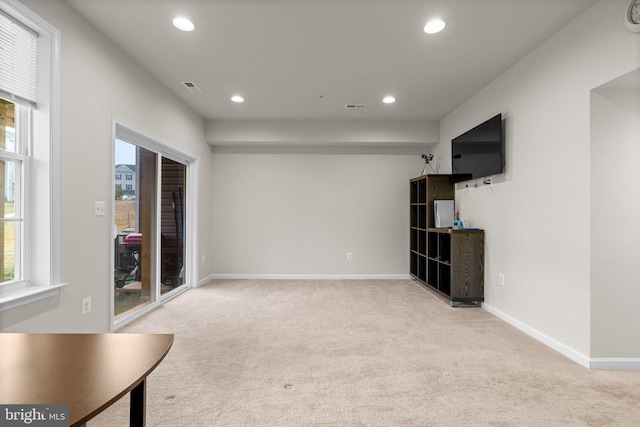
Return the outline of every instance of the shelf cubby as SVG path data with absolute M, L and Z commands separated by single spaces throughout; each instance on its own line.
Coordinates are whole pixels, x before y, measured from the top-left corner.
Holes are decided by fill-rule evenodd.
M 410 208 L 410 227 L 417 228 L 418 228 L 419 224 L 418 222 L 419 214 L 419 206 L 417 205 L 411 205 Z
M 438 263 L 438 290 L 446 295 L 450 295 L 451 291 L 451 266 L 443 263 Z
M 444 233 L 432 233 L 437 234 L 438 238 L 438 250 L 439 260 L 444 263 L 451 263 L 451 235 Z
M 418 260 L 419 256 L 417 253 L 413 252 L 410 255 L 410 274 L 417 277 L 418 275 Z
M 410 187 L 410 202 L 411 204 L 415 204 L 419 203 L 418 200 L 418 181 L 412 181 Z
M 436 290 L 438 287 L 438 267 L 439 263 L 435 260 L 433 259 L 429 259 L 428 262 L 428 276 L 426 282 L 429 285 L 435 288 Z
M 419 180 L 418 183 L 418 203 L 426 203 L 427 201 L 427 182 L 424 180 Z
M 429 232 L 428 235 L 428 244 L 427 255 L 435 259 L 438 259 L 438 235 L 437 233 Z
M 426 256 L 418 255 L 418 278 L 423 281 L 426 282 L 427 278 L 427 260 Z
M 426 255 L 427 253 L 427 232 L 424 230 L 418 230 L 418 253 Z
M 418 246 L 419 230 L 411 228 L 410 233 L 410 247 L 411 251 L 416 252 L 418 252 Z
M 427 219 L 426 215 L 427 211 L 427 206 L 425 205 L 419 205 L 418 208 L 418 227 L 422 229 L 426 229 L 427 227 Z

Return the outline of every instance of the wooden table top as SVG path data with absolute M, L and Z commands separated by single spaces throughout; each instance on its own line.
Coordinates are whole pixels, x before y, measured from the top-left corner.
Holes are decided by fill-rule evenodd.
M 4 404 L 68 404 L 70 409 L 70 426 L 83 424 L 119 399 L 143 381 L 165 357 L 173 343 L 174 334 L 24 334 L 2 333 L 0 337 L 0 402 Z

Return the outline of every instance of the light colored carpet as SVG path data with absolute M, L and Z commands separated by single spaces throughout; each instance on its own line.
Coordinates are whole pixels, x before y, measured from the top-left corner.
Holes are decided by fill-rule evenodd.
M 147 426 L 154 426 L 536 426 L 640 426 L 640 372 L 588 370 L 558 354 L 480 308 L 453 308 L 413 281 L 319 281 L 237 280 L 214 282 L 181 295 L 123 329 L 123 333 L 176 333 L 175 342 L 167 357 L 147 380 Z M 91 426 L 128 426 L 128 395 L 87 424 Z

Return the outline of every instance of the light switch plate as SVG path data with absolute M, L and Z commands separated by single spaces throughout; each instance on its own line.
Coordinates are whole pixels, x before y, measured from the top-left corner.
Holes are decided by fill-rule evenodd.
M 101 201 L 95 201 L 95 216 L 104 216 L 105 214 L 105 202 Z

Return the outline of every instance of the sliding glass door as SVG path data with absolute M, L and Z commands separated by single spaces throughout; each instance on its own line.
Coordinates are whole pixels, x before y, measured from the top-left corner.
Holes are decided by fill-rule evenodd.
M 114 230 L 113 287 L 113 324 L 118 324 L 176 292 L 187 287 L 187 268 L 185 262 L 188 254 L 186 242 L 187 222 L 186 213 L 188 162 L 177 158 L 170 153 L 163 152 L 161 145 L 150 142 L 148 138 L 121 127 L 116 127 L 116 137 L 114 145 Z

